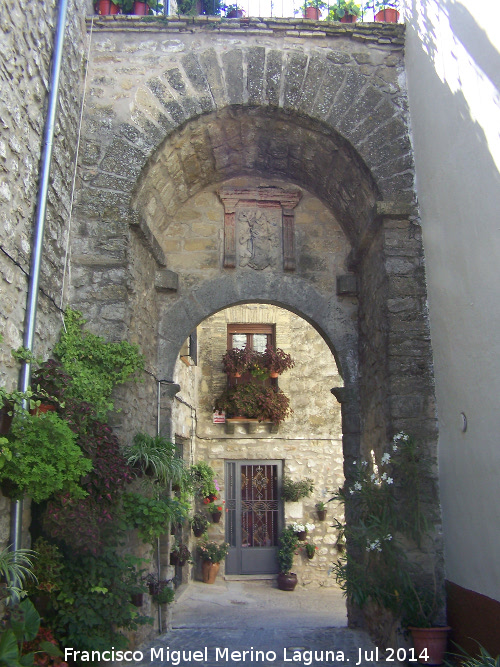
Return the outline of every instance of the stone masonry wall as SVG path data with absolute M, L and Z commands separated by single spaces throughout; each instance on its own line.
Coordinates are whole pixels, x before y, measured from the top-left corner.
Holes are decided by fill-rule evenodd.
M 32 233 L 39 176 L 39 165 L 46 109 L 57 5 L 54 0 L 27 3 L 13 0 L 0 4 L 0 40 L 2 44 L 2 67 L 0 71 L 0 128 L 0 332 L 5 340 L 0 345 L 0 382 L 10 390 L 16 386 L 19 368 L 9 352 L 22 344 L 28 279 L 30 268 Z M 61 325 L 60 310 L 64 260 L 70 221 L 71 195 L 83 83 L 82 63 L 86 40 L 84 17 L 88 0 L 72 0 L 69 4 L 66 28 L 58 112 L 55 130 L 41 275 L 34 354 L 46 358 L 55 342 Z M 0 495 L 0 548 L 9 540 L 10 503 Z M 24 512 L 23 527 L 29 526 L 29 516 Z M 26 532 L 23 537 L 25 547 L 30 543 Z
M 294 566 L 302 586 L 335 585 L 331 573 L 331 565 L 337 554 L 336 544 L 337 535 L 332 525 L 334 517 L 340 518 L 340 509 L 329 504 L 328 521 L 318 522 L 315 507 L 316 501 L 329 499 L 332 491 L 343 484 L 343 460 L 341 440 L 340 407 L 330 391 L 331 387 L 342 385 L 333 355 L 317 331 L 301 318 L 287 310 L 264 304 L 249 304 L 221 310 L 198 326 L 198 366 L 188 369 L 180 362 L 175 378 L 181 385 L 182 398 L 195 399 L 195 392 L 187 377 L 197 375 L 198 395 L 193 460 L 205 460 L 212 466 L 221 485 L 221 495 L 224 499 L 224 459 L 282 459 L 284 463 L 284 474 L 295 480 L 311 477 L 316 485 L 312 496 L 297 503 L 285 503 L 285 524 L 295 521 L 315 523 L 316 528 L 310 535 L 310 541 L 319 548 L 314 560 L 309 561 L 302 550 L 296 560 Z M 294 415 L 282 424 L 277 434 L 269 434 L 265 425 L 259 427 L 256 434 L 249 436 L 243 427 L 237 427 L 234 435 L 226 435 L 223 424 L 212 424 L 212 400 L 225 384 L 226 378 L 222 371 L 220 360 L 227 347 L 227 323 L 276 323 L 276 345 L 293 355 L 296 366 L 279 378 L 280 387 L 289 395 Z M 176 432 L 187 431 L 190 417 L 184 404 L 175 411 L 174 420 Z M 224 519 L 221 524 L 212 524 L 209 529 L 209 538 L 224 540 Z M 197 541 L 191 537 L 191 543 L 194 548 Z M 182 381 L 188 382 L 184 392 Z

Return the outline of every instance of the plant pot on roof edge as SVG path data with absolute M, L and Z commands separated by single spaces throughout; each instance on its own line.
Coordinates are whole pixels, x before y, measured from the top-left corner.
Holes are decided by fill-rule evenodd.
M 138 16 L 144 16 L 148 14 L 149 12 L 149 6 L 147 2 L 143 2 L 139 0 L 137 0 L 133 2 L 132 14 Z
M 356 22 L 361 13 L 361 6 L 355 3 L 354 0 L 336 0 L 336 3 L 329 7 L 328 21 L 339 21 L 343 23 L 352 23 Z
M 389 7 L 384 9 L 383 9 L 376 13 L 374 17 L 375 22 L 397 23 L 399 19 L 399 12 L 394 8 Z
M 120 7 L 111 0 L 98 0 L 95 7 L 96 13 L 99 15 L 115 15 L 120 13 Z

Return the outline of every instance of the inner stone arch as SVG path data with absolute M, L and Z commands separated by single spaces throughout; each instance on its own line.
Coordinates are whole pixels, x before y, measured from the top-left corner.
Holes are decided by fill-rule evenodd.
M 331 573 L 331 563 L 337 555 L 338 536 L 333 521 L 343 519 L 343 508 L 332 503 L 328 505 L 328 521 L 319 520 L 315 503 L 330 500 L 332 490 L 344 483 L 340 405 L 330 391 L 332 386 L 339 387 L 343 382 L 329 346 L 317 330 L 296 313 L 278 306 L 260 302 L 246 302 L 221 309 L 203 320 L 196 329 L 196 342 L 185 343 L 176 362 L 174 380 L 181 388 L 172 408 L 172 426 L 174 438 L 183 446 L 184 457 L 195 462 L 204 461 L 213 468 L 226 506 L 224 520 L 209 527 L 209 539 L 226 540 L 232 545 L 225 566 L 225 574 L 272 574 L 277 572 L 275 548 L 277 536 L 282 527 L 293 522 L 314 524 L 307 539 L 318 548 L 312 568 L 306 557 L 297 559 L 294 567 L 302 581 L 310 586 L 337 587 Z M 229 378 L 222 372 L 221 357 L 232 343 L 230 331 L 235 324 L 252 338 L 272 326 L 274 344 L 293 356 L 296 366 L 278 377 L 279 387 L 290 399 L 293 414 L 275 429 L 265 422 L 227 419 L 225 423 L 214 423 L 213 404 L 215 396 L 225 388 Z M 271 494 L 270 474 L 283 475 L 295 481 L 310 478 L 315 483 L 311 495 L 295 503 L 285 503 Z M 193 428 L 193 404 L 196 411 L 196 424 Z M 240 485 L 242 478 L 249 488 Z

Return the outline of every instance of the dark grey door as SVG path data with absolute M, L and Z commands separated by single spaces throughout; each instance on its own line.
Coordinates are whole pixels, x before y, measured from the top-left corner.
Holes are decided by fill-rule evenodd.
M 282 522 L 282 513 L 279 499 L 281 484 L 281 461 L 271 461 L 267 460 L 255 461 L 226 461 L 226 540 L 230 545 L 225 568 L 227 574 L 272 574 L 278 572 L 277 558 L 278 538 Z

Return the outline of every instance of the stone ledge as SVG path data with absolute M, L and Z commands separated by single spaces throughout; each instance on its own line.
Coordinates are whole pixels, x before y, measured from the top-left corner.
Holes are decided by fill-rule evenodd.
M 218 17 L 197 16 L 141 17 L 129 15 L 115 15 L 113 16 L 95 16 L 87 17 L 87 27 L 95 31 L 119 31 L 187 32 L 214 32 L 230 34 L 234 31 L 252 36 L 263 34 L 267 35 L 271 34 L 282 35 L 284 30 L 294 36 L 332 38 L 341 36 L 364 41 L 372 41 L 385 46 L 395 45 L 399 46 L 404 44 L 405 24 L 371 23 L 341 24 L 340 22 L 318 21 L 301 18 L 250 17 L 242 19 L 229 19 Z
M 245 419 L 237 418 L 227 418 L 225 424 L 225 433 L 229 435 L 235 434 L 235 426 L 240 425 L 245 426 L 247 434 L 254 435 L 257 437 L 266 437 L 270 433 L 278 433 L 279 429 L 279 424 L 264 420 L 260 421 L 256 419 L 244 418 Z M 258 432 L 259 425 L 264 425 L 266 428 L 266 433 Z

